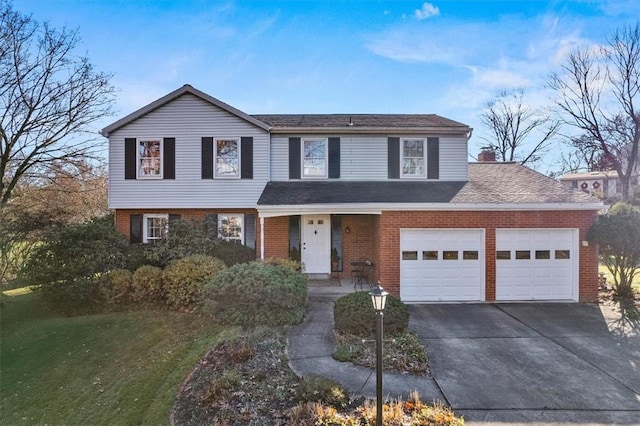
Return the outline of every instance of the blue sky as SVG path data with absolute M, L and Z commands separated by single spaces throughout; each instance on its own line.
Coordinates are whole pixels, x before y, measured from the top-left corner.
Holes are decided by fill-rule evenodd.
M 501 90 L 524 87 L 527 101 L 538 106 L 548 104 L 549 94 L 544 87 L 548 74 L 561 66 L 569 51 L 579 46 L 602 43 L 615 28 L 640 21 L 640 6 L 636 0 L 579 0 L 567 1 L 511 0 L 385 1 L 381 0 L 269 1 L 228 1 L 14 0 L 14 8 L 55 25 L 80 29 L 79 52 L 86 52 L 97 69 L 114 73 L 113 82 L 118 89 L 117 116 L 104 121 L 103 126 L 187 83 L 248 113 L 435 113 L 475 127 L 469 149 L 474 154 L 485 132 L 477 118 L 485 103 Z

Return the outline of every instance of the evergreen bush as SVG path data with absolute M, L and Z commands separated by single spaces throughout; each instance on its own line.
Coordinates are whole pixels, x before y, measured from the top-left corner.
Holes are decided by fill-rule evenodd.
M 375 334 L 376 328 L 376 314 L 373 308 L 371 298 L 369 292 L 363 291 L 351 293 L 336 300 L 334 307 L 334 315 L 335 329 L 340 332 L 364 337 L 368 337 Z M 383 318 L 384 330 L 385 335 L 392 335 L 400 333 L 407 329 L 409 320 L 409 314 L 407 306 L 396 297 L 388 294 L 386 301 L 386 305 Z
M 205 286 L 204 295 L 204 311 L 215 315 L 221 323 L 251 326 L 258 325 L 282 325 L 299 323 L 303 319 L 307 298 L 307 285 L 305 276 L 288 268 L 256 261 L 243 264 L 237 264 L 219 274 Z
M 128 269 L 116 269 L 103 274 L 97 281 L 97 291 L 100 301 L 106 309 L 111 309 L 124 305 L 130 301 L 132 289 L 133 275 Z
M 165 295 L 163 280 L 163 270 L 156 266 L 148 265 L 144 265 L 135 270 L 132 279 L 132 290 L 131 299 L 137 302 L 155 302 L 163 300 Z
M 205 284 L 226 268 L 226 265 L 219 259 L 210 256 L 202 255 L 194 255 L 173 261 L 165 270 L 163 275 L 167 304 L 174 308 L 192 307 L 198 304 L 202 301 L 202 290 Z

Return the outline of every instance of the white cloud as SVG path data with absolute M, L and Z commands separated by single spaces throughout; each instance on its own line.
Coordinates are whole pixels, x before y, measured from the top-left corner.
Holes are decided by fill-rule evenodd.
M 414 15 L 418 20 L 423 20 L 440 14 L 439 8 L 430 3 L 425 2 L 420 9 L 415 10 Z
M 472 71 L 474 84 L 490 90 L 497 90 L 514 89 L 529 86 L 532 82 L 525 76 L 516 70 L 488 68 L 473 66 L 469 66 L 468 69 Z

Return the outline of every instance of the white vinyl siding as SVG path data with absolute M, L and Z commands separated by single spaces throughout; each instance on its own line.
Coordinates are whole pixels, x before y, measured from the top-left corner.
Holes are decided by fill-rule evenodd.
M 109 142 L 109 208 L 117 208 L 253 208 L 269 178 L 269 136 L 266 131 L 193 95 L 186 94 L 178 98 L 112 133 Z M 150 137 L 175 137 L 175 179 L 159 180 L 124 180 L 124 138 L 146 138 Z M 253 179 L 201 179 L 201 137 L 228 138 L 253 137 Z
M 341 165 L 340 170 L 340 180 L 384 180 L 388 179 L 387 136 L 348 135 L 346 136 L 334 135 L 340 138 Z M 467 139 L 463 136 L 458 137 L 447 136 L 439 138 L 440 162 L 439 166 L 440 180 L 459 181 L 466 181 L 468 177 Z M 289 165 L 288 151 L 289 135 L 276 135 L 271 138 L 271 172 L 273 181 L 289 181 L 288 169 Z

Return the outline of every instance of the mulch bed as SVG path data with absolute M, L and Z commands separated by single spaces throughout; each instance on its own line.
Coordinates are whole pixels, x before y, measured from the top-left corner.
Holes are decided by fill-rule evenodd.
M 295 395 L 300 379 L 289 369 L 286 354 L 286 335 L 277 331 L 274 335 L 260 339 L 252 344 L 237 342 L 223 342 L 211 349 L 181 386 L 171 413 L 171 424 L 177 426 L 190 425 L 287 425 L 288 420 L 285 416 L 289 409 L 296 405 Z

